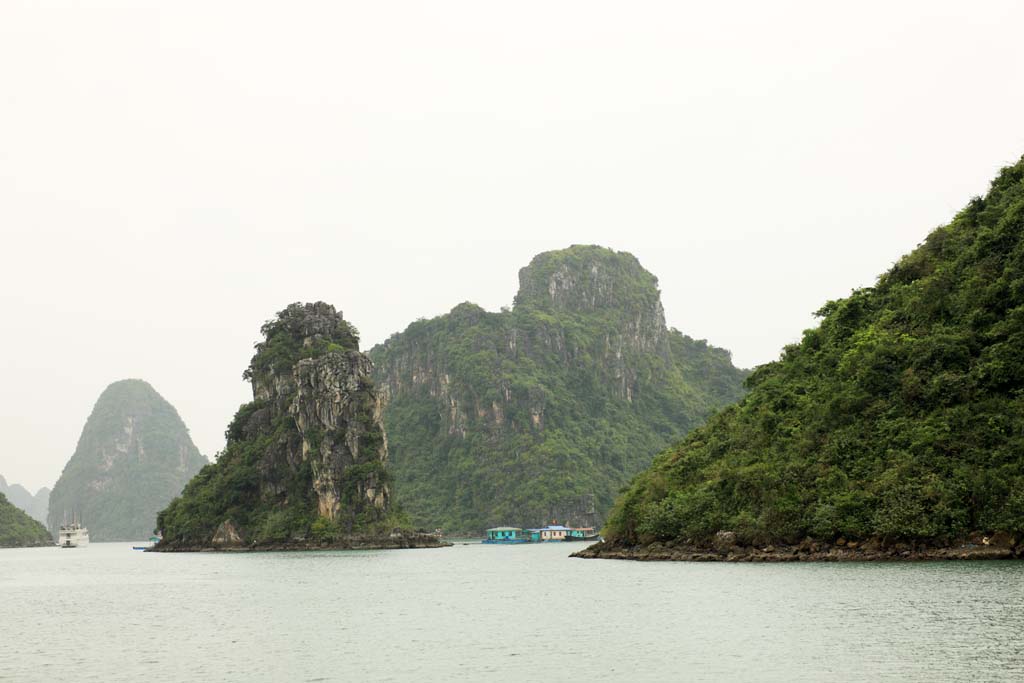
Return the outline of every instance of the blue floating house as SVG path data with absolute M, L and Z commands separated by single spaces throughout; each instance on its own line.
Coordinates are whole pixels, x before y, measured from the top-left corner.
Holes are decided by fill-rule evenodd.
M 556 524 L 552 524 L 544 527 L 525 529 L 514 527 L 498 527 L 487 529 L 483 543 L 494 544 L 529 543 L 577 541 L 589 541 L 600 540 L 599 536 L 593 527 L 568 527 Z
M 481 542 L 491 544 L 503 544 L 526 543 L 530 540 L 528 536 L 522 528 L 512 527 L 497 527 L 486 530 L 487 537 Z

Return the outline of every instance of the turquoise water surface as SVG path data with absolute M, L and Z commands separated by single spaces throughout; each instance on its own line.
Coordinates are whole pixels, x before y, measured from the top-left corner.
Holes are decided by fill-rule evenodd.
M 1024 680 L 1024 563 L 691 564 L 569 559 L 577 544 L 495 546 L 478 544 L 424 550 L 227 554 L 159 554 L 131 551 L 131 543 L 108 543 L 70 550 L 53 548 L 0 550 L 0 681 L 431 681 L 672 680 L 857 681 L 880 680 L 963 681 Z

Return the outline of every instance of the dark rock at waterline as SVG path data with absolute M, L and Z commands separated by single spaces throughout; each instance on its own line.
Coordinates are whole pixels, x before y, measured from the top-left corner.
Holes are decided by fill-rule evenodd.
M 611 542 L 600 542 L 573 554 L 572 557 L 592 559 L 610 559 L 650 561 L 779 562 L 815 561 L 839 562 L 844 561 L 899 561 L 1024 559 L 1024 543 L 1019 544 L 1009 535 L 994 534 L 991 538 L 982 536 L 983 543 L 972 543 L 967 537 L 960 542 L 942 546 L 920 541 L 914 542 L 885 543 L 880 539 L 869 539 L 863 542 L 829 543 L 807 540 L 795 545 L 774 544 L 760 547 L 754 546 L 726 545 L 723 539 L 718 538 L 708 547 L 694 545 L 656 542 L 642 545 L 629 545 Z
M 213 542 L 209 544 L 195 545 L 163 542 L 148 550 L 155 552 L 221 552 L 335 550 L 367 550 L 433 548 L 449 547 L 454 545 L 433 534 L 396 530 L 386 535 L 364 535 L 358 534 L 324 541 L 295 539 L 284 541 L 256 541 L 246 542 L 234 526 L 227 522 L 219 527 Z

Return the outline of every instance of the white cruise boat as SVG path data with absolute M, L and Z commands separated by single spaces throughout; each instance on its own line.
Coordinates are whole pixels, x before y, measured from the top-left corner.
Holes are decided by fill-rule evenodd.
M 59 529 L 59 534 L 58 545 L 62 548 L 86 547 L 89 543 L 89 536 L 87 528 L 77 522 L 72 522 L 74 523 L 61 525 Z

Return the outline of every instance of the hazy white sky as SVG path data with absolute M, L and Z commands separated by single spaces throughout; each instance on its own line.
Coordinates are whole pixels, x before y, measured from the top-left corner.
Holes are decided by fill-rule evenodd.
M 419 317 L 438 315 L 467 299 L 492 310 L 512 302 L 519 268 L 541 251 L 590 242 L 632 252 L 659 278 L 669 324 L 732 351 L 739 366 L 766 363 L 813 322 L 812 310 L 872 280 L 986 186 L 996 170 L 1024 154 L 1024 4 L 1018 2 L 782 3 L 517 2 L 58 2 L 0 1 L 0 378 L 0 474 L 31 489 L 54 484 L 104 386 L 125 377 L 143 377 L 177 407 L 202 452 L 212 456 L 223 444 L 223 428 L 250 391 L 241 379 L 261 323 L 292 300 L 333 302 L 361 330 L 365 349 Z

